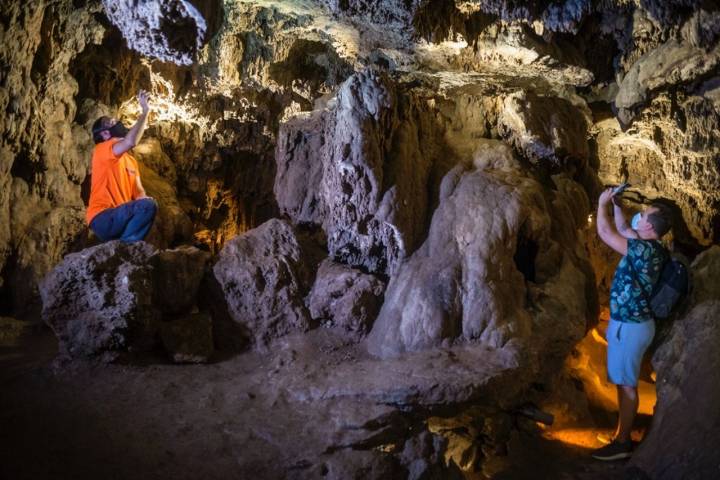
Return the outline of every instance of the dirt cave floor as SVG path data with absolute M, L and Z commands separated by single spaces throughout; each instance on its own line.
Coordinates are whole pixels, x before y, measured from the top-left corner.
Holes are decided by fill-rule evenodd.
M 293 469 L 300 471 L 321 463 L 328 452 L 346 447 L 347 470 L 351 472 L 365 460 L 357 446 L 366 419 L 391 416 L 392 407 L 366 401 L 367 395 L 385 386 L 359 381 L 364 396 L 354 396 L 353 388 L 339 380 L 355 372 L 372 377 L 372 367 L 365 363 L 357 347 L 343 345 L 329 332 L 320 331 L 304 340 L 290 340 L 279 346 L 274 354 L 246 353 L 203 365 L 174 365 L 157 356 L 142 364 L 122 365 L 56 364 L 56 340 L 46 328 L 37 327 L 15 344 L 0 346 L 0 476 L 1 480 L 81 479 L 168 479 L 289 478 Z M 625 462 L 605 463 L 590 459 L 589 452 L 600 445 L 595 438 L 598 433 L 610 430 L 612 414 L 600 412 L 596 425 L 579 425 L 568 435 L 567 424 L 562 431 L 534 429 L 514 430 L 506 455 L 491 479 L 597 479 L 623 476 Z M 338 374 L 334 380 L 308 366 L 310 356 L 314 364 L 330 365 Z M 463 472 L 468 479 L 488 479 L 482 472 Z M 642 414 L 639 427 L 646 428 L 650 417 Z M 393 428 L 403 428 L 402 422 L 389 421 Z

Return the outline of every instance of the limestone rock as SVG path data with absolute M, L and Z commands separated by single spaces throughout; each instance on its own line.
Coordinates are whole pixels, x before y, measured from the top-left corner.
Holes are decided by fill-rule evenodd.
M 478 152 L 474 167 L 458 166 L 445 177 L 441 188 L 440 203 L 434 215 L 427 240 L 390 281 L 383 306 L 368 339 L 368 349 L 372 354 L 382 357 L 392 357 L 408 351 L 420 350 L 459 340 L 479 343 L 498 348 L 513 340 L 527 343 L 534 334 L 544 338 L 543 345 L 551 344 L 547 324 L 563 318 L 564 326 L 551 328 L 562 337 L 560 350 L 567 349 L 583 335 L 586 314 L 585 293 L 586 281 L 574 252 L 579 241 L 574 237 L 569 245 L 559 243 L 552 238 L 551 225 L 555 222 L 578 226 L 569 212 L 565 218 L 551 219 L 551 212 L 539 183 L 525 174 L 507 147 L 498 143 Z M 542 315 L 533 318 L 529 303 L 544 296 L 549 299 L 540 308 Z M 549 319 L 564 300 L 572 300 L 561 308 L 568 310 Z M 528 295 L 528 286 L 531 292 L 537 287 L 552 295 Z M 572 277 L 574 283 L 564 283 Z
M 704 245 L 710 245 L 718 235 L 717 227 L 718 223 L 716 206 L 720 203 L 717 156 L 720 151 L 720 134 L 717 114 L 719 110 L 710 99 L 696 94 L 658 94 L 650 101 L 650 105 L 634 119 L 632 131 L 623 132 L 619 123 L 613 118 L 596 123 L 592 130 L 597 146 L 599 161 L 598 175 L 604 184 L 632 183 L 625 197 L 636 205 L 645 200 L 664 198 L 676 204 L 681 213 L 676 220 L 674 227 L 675 238 L 687 243 L 697 242 Z
M 146 0 L 139 3 L 125 0 L 103 0 L 106 14 L 113 24 L 122 32 L 130 47 L 147 56 L 169 62 L 185 65 L 192 64 L 196 53 L 201 47 L 205 39 L 207 25 L 205 19 L 191 1 L 183 0 Z
M 498 121 L 499 133 L 520 152 L 532 162 L 538 164 L 548 163 L 555 167 L 583 166 L 589 154 L 587 140 L 587 122 L 580 110 L 565 99 L 539 96 L 528 92 L 519 92 L 505 97 L 503 110 Z
M 273 339 L 292 332 L 308 330 L 310 324 L 310 317 L 302 300 L 307 292 L 308 276 L 300 245 L 291 226 L 282 220 L 273 219 L 254 229 L 236 237 L 227 243 L 220 253 L 213 268 L 214 274 L 224 294 L 231 319 L 236 322 L 259 347 Z
M 208 361 L 213 351 L 212 321 L 209 314 L 200 312 L 191 314 L 183 317 L 160 323 L 160 337 L 166 351 L 175 363 L 203 363 Z
M 653 478 L 668 479 L 686 476 L 690 478 L 711 478 L 716 475 L 718 468 L 718 458 L 716 446 L 720 444 L 720 413 L 717 408 L 720 397 L 720 352 L 717 347 L 720 342 L 720 328 L 717 319 L 720 314 L 720 290 L 718 283 L 720 268 L 720 248 L 715 246 L 698 256 L 692 266 L 694 289 L 686 312 L 675 319 L 665 340 L 653 357 L 653 365 L 657 373 L 657 388 L 658 400 L 651 429 L 630 461 Z
M 288 215 L 297 223 L 321 224 L 326 215 L 325 196 L 320 189 L 324 168 L 323 158 L 321 154 L 325 139 L 323 127 L 327 117 L 321 110 L 312 114 L 294 117 L 280 126 L 276 155 L 277 171 L 274 183 L 274 193 L 281 210 Z
M 99 3 L 76 9 L 72 1 L 50 2 L 5 2 L 0 9 L 6 21 L 2 28 L 3 43 L 0 47 L 0 62 L 3 66 L 0 76 L 0 109 L 5 113 L 0 120 L 0 220 L 4 226 L 0 231 L 0 267 L 3 276 L 2 296 L 10 301 L 9 308 L 20 316 L 35 316 L 33 311 L 38 299 L 37 283 L 70 249 L 83 228 L 80 186 L 83 179 L 87 161 L 78 145 L 84 141 L 82 136 L 76 137 L 73 125 L 76 109 L 74 98 L 78 86 L 68 71 L 72 59 L 79 52 L 102 36 L 103 28 L 94 16 L 100 9 Z
M 313 319 L 329 325 L 340 327 L 358 338 L 368 333 L 376 316 L 382 304 L 382 296 L 385 286 L 384 282 L 376 277 L 325 259 L 318 270 L 315 282 L 307 300 L 309 310 Z
M 341 87 L 336 98 L 326 111 L 295 119 L 281 130 L 277 157 L 278 171 L 274 187 L 281 211 L 288 214 L 295 223 L 320 223 L 327 235 L 330 254 L 337 261 L 381 274 L 393 272 L 408 252 L 414 250 L 423 234 L 430 198 L 432 164 L 442 162 L 437 158 L 444 155 L 444 161 L 451 162 L 453 157 L 437 150 L 441 134 L 424 100 L 405 96 L 394 88 L 388 78 L 371 71 L 365 71 L 349 78 Z
M 452 462 L 446 468 L 444 454 L 447 448 L 447 441 L 444 437 L 425 431 L 414 437 L 407 440 L 404 445 L 402 452 L 399 456 L 401 461 L 408 470 L 408 480 L 419 480 L 425 478 L 443 478 L 460 480 L 464 477 L 458 467 Z
M 172 184 L 143 164 L 139 163 L 142 183 L 148 195 L 156 200 L 158 204 L 158 210 L 152 227 L 144 240 L 161 249 L 170 248 L 182 242 L 189 242 L 193 235 L 193 225 L 188 216 L 181 207 L 178 200 L 176 191 Z
M 685 24 L 683 32 L 685 39 L 671 39 L 645 54 L 635 62 L 620 83 L 620 88 L 615 99 L 615 106 L 620 110 L 619 119 L 623 125 L 628 126 L 636 115 L 639 106 L 645 103 L 651 92 L 689 83 L 710 73 L 720 64 L 720 45 L 718 41 L 718 33 L 712 25 L 717 24 L 720 15 L 716 12 L 712 15 L 703 10 L 696 13 L 692 19 Z
M 143 242 L 124 244 L 118 241 L 112 241 L 68 256 L 46 276 L 39 288 L 43 303 L 43 319 L 58 336 L 60 353 L 75 357 L 89 357 L 106 354 L 110 358 L 130 348 L 145 348 L 152 344 L 158 317 L 158 312 L 153 304 L 152 291 L 152 269 L 150 259 L 154 252 L 151 246 Z

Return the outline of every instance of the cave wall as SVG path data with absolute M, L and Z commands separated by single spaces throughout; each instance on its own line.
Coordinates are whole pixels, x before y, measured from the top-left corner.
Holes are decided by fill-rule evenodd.
M 2 305 L 4 311 L 23 310 L 37 294 L 21 286 L 34 284 L 71 249 L 75 239 L 82 229 L 84 211 L 79 188 L 84 179 L 89 151 L 86 146 L 90 133 L 73 122 L 78 108 L 74 98 L 78 90 L 78 83 L 69 72 L 69 66 L 74 56 L 91 44 L 100 40 L 103 29 L 95 17 L 103 11 L 98 4 L 77 10 L 72 2 L 53 2 L 3 3 L 1 28 L 3 40 L 0 50 L 2 77 L 0 88 L 0 108 L 4 113 L 0 124 L 2 128 L 0 194 L 0 263 L 2 267 Z

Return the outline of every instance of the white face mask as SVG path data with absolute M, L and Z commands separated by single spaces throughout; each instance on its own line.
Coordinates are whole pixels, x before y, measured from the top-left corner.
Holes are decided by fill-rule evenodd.
M 639 225 L 639 222 L 641 218 L 641 213 L 639 212 L 632 217 L 631 222 L 631 227 L 633 230 L 637 230 Z

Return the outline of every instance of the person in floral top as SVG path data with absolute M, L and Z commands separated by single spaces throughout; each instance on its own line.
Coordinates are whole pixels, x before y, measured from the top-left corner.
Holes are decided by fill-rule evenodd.
M 642 358 L 655 335 L 655 323 L 649 304 L 649 299 L 669 254 L 659 241 L 670 229 L 670 213 L 665 205 L 653 203 L 633 218 L 633 226 L 629 225 L 621 207 L 619 196 L 610 187 L 601 194 L 598 202 L 597 231 L 604 243 L 623 256 L 616 269 L 610 292 L 610 320 L 606 335 L 608 343 L 607 356 L 608 380 L 617 387 L 619 413 L 615 439 L 609 444 L 593 452 L 592 457 L 602 460 L 615 460 L 631 456 L 632 449 L 631 432 L 639 403 L 637 386 Z M 610 220 L 609 207 L 612 203 L 614 221 Z

